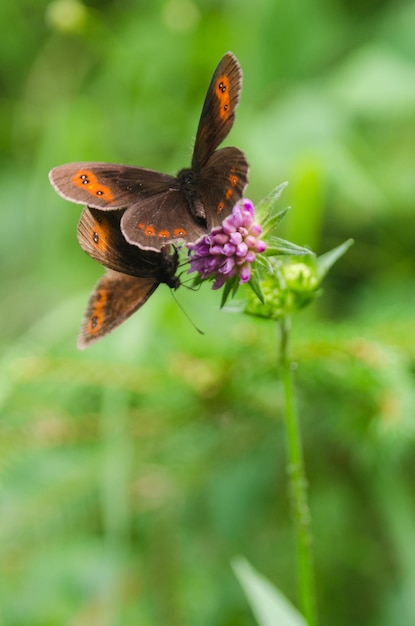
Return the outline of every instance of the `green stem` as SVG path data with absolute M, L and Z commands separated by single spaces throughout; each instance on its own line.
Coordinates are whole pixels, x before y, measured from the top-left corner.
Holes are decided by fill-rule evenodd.
M 290 497 L 295 528 L 298 574 L 299 596 L 302 612 L 309 626 L 317 626 L 312 550 L 311 521 L 307 495 L 307 486 L 305 474 L 301 436 L 294 395 L 294 390 L 292 364 L 289 355 L 290 319 L 285 316 L 280 320 L 280 362 L 285 398 L 285 411 L 288 457 L 287 467 L 289 482 Z

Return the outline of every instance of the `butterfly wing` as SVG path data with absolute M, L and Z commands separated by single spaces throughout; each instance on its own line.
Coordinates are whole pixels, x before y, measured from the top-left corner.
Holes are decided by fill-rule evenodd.
M 235 116 L 235 110 L 239 102 L 242 85 L 242 72 L 239 62 L 232 53 L 228 52 L 220 61 L 214 73 L 206 95 L 197 131 L 192 161 L 192 169 L 200 170 L 229 133 L 233 125 Z
M 206 223 L 198 220 L 192 216 L 187 202 L 182 190 L 178 189 L 169 189 L 169 190 L 141 201 L 128 208 L 124 213 L 121 219 L 121 230 L 125 238 L 130 244 L 138 246 L 143 249 L 157 251 L 167 244 L 178 244 L 184 241 L 189 242 L 196 241 L 206 230 Z
M 121 218 L 121 230 L 127 242 L 132 245 L 147 250 L 159 252 L 166 244 L 184 241 L 195 241 L 206 229 L 204 225 L 193 218 L 177 178 L 142 168 L 101 163 L 74 163 L 56 167 L 49 174 L 52 184 L 58 193 L 65 198 L 88 206 L 91 210 L 96 209 L 114 212 L 118 209 L 126 209 Z M 104 265 L 102 251 L 87 238 L 98 230 L 89 228 L 89 236 L 85 225 L 79 226 L 78 236 L 81 246 L 94 258 Z M 106 223 L 108 227 L 115 223 L 116 217 L 110 217 Z M 113 242 L 113 247 L 122 246 L 122 241 Z M 111 268 L 123 271 L 121 266 Z M 126 249 L 117 248 L 120 254 Z M 85 215 L 80 221 L 88 221 Z M 80 227 L 83 234 L 79 235 Z M 87 185 L 82 184 L 86 179 Z
M 78 339 L 78 349 L 84 349 L 116 328 L 142 306 L 154 292 L 159 285 L 159 281 L 153 277 L 145 278 L 130 276 L 109 270 L 99 279 L 91 293 Z
M 65 164 L 50 170 L 49 176 L 50 182 L 60 196 L 70 201 L 103 210 L 107 210 L 124 208 L 143 199 L 160 194 L 171 188 L 178 187 L 177 181 L 174 177 L 151 170 L 137 167 L 105 163 L 83 162 Z
M 249 166 L 244 154 L 238 149 L 234 147 L 228 147 L 215 151 L 199 174 L 198 179 L 200 198 L 206 210 L 206 217 L 208 230 L 220 225 L 223 220 L 231 211 L 236 202 L 240 200 L 248 181 Z
M 230 212 L 232 204 L 240 197 L 247 180 L 248 165 L 243 154 L 235 148 L 218 151 L 220 156 L 215 157 L 215 150 L 227 135 L 233 125 L 235 110 L 240 98 L 242 74 L 238 61 L 232 53 L 227 53 L 216 68 L 207 92 L 197 132 L 191 170 L 181 170 L 177 178 L 148 169 L 114 164 L 86 162 L 72 163 L 56 167 L 49 174 L 50 180 L 56 191 L 66 199 L 86 205 L 91 209 L 108 210 L 126 209 L 120 219 L 120 230 L 127 243 L 147 251 L 159 252 L 167 243 L 177 244 L 182 241 L 193 242 Z M 127 250 L 121 241 L 107 237 L 101 232 L 101 245 L 91 243 L 91 234 L 97 238 L 98 230 L 77 232 L 81 245 L 92 256 L 108 267 L 130 273 L 120 262 L 120 255 Z
M 88 255 L 107 268 L 133 276 L 142 277 L 152 277 L 160 278 L 160 282 L 170 282 L 163 278 L 169 275 L 173 276 L 177 268 L 177 253 L 169 254 L 168 247 L 161 252 L 145 251 L 134 245 L 130 245 L 125 239 L 120 229 L 120 222 L 123 214 L 122 210 L 105 212 L 86 206 L 81 215 L 77 233 L 79 244 Z

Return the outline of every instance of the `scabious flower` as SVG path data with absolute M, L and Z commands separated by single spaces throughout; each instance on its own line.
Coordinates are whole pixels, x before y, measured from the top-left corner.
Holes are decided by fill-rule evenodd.
M 223 287 L 221 307 L 225 305 L 229 297 L 235 298 L 239 284 L 249 283 L 250 288 L 232 308 L 252 315 L 270 319 L 278 320 L 306 306 L 321 293 L 320 285 L 327 272 L 352 244 L 351 239 L 317 258 L 308 248 L 299 246 L 278 236 L 278 229 L 281 221 L 288 212 L 288 208 L 280 210 L 278 206 L 280 197 L 287 184 L 283 183 L 276 188 L 254 207 L 250 200 L 242 199 L 234 207 L 231 214 L 217 227 L 194 243 L 188 244 L 190 268 L 188 273 L 199 272 L 194 284 L 213 278 L 213 290 Z
M 255 212 L 253 203 L 249 200 L 243 198 L 234 207 L 231 215 L 225 218 L 221 226 L 213 229 L 210 234 L 205 235 L 196 242 L 187 246 L 191 253 L 189 273 L 197 271 L 203 280 L 211 277 L 215 279 L 212 289 L 220 289 L 229 278 L 239 276 L 239 284 L 247 283 L 250 279 L 252 271 L 252 264 L 255 260 L 258 253 L 264 252 L 267 244 L 259 238 L 262 232 L 261 226 L 255 222 Z

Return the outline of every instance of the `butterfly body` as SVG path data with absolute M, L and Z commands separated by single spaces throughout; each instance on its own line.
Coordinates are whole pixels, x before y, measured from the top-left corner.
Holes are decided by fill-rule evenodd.
M 191 168 L 184 168 L 177 175 L 177 180 L 179 183 L 180 189 L 183 194 L 189 209 L 193 217 L 196 221 L 200 220 L 203 225 L 206 225 L 207 221 L 207 214 L 199 193 L 197 175 Z

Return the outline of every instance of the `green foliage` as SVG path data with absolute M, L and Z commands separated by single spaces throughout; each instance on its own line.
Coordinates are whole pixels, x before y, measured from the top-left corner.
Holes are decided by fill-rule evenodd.
M 281 238 L 322 253 L 352 236 L 355 244 L 324 280 L 324 295 L 294 320 L 293 354 L 298 361 L 297 381 L 314 530 L 318 605 L 322 625 L 389 626 L 414 622 L 413 476 L 415 351 L 413 341 L 414 288 L 413 222 L 415 189 L 413 155 L 415 120 L 413 2 L 261 2 L 256 5 L 175 0 L 146 3 L 7 0 L 1 4 L 0 195 L 2 211 L 0 262 L 2 273 L 0 407 L 0 620 L 8 626 L 52 626 L 64 624 L 251 626 L 256 623 L 229 565 L 235 554 L 242 554 L 296 605 L 292 535 L 286 491 L 281 389 L 276 382 L 276 340 L 272 323 L 219 311 L 218 295 L 203 287 L 195 293 L 181 287 L 176 297 L 206 335 L 196 333 L 163 286 L 136 316 L 87 352 L 76 352 L 76 336 L 89 292 L 102 270 L 79 250 L 75 234 L 80 208 L 61 200 L 48 185 L 47 172 L 53 166 L 74 160 L 109 160 L 174 172 L 188 164 L 206 85 L 220 56 L 230 48 L 238 57 L 245 73 L 242 99 L 228 143 L 246 151 L 251 167 L 248 195 L 255 203 L 280 180 L 289 180 L 283 203 L 293 208 L 279 226 Z
M 249 600 L 257 620 L 258 626 L 273 626 L 277 624 L 280 626 L 306 626 L 304 619 L 292 605 L 286 600 L 284 596 L 263 577 L 256 572 L 249 563 L 241 559 L 237 559 L 233 565 L 236 574 Z

